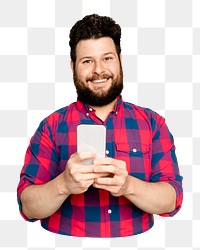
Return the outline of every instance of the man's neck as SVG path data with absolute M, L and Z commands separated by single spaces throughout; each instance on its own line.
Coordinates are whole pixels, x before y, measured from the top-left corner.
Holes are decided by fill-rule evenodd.
M 114 110 L 117 100 L 117 97 L 115 100 L 108 104 L 103 106 L 91 106 L 92 108 L 96 110 L 96 116 L 100 118 L 103 121 L 105 121 L 110 112 Z

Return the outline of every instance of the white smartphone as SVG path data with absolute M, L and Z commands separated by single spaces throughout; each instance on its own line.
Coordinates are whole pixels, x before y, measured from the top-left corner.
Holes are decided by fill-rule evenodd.
M 83 152 L 92 152 L 96 154 L 96 158 L 105 158 L 106 154 L 106 128 L 104 125 L 88 124 L 81 124 L 77 126 L 77 151 L 78 153 Z M 88 165 L 94 164 L 93 163 L 93 159 L 88 159 L 83 162 L 83 164 Z

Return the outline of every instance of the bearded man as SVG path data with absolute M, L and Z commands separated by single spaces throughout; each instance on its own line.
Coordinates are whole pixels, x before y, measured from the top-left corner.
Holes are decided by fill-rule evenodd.
M 77 92 L 77 101 L 68 106 L 56 111 L 42 121 L 31 140 L 27 150 L 18 188 L 18 199 L 21 215 L 29 221 L 41 220 L 42 227 L 52 232 L 67 235 L 86 237 L 117 237 L 135 235 L 149 230 L 153 225 L 153 214 L 158 214 L 162 216 L 173 216 L 178 212 L 181 206 L 183 197 L 182 182 L 175 153 L 175 147 L 173 138 L 166 125 L 164 118 L 149 109 L 140 107 L 122 100 L 123 78 L 121 47 L 120 43 L 121 33 L 121 28 L 114 20 L 109 17 L 94 14 L 85 17 L 74 25 L 70 31 L 71 65 L 75 85 Z M 106 126 L 106 158 L 96 158 L 94 152 L 85 152 L 77 153 L 77 128 L 78 124 L 100 124 Z M 91 158 L 96 159 L 89 165 L 84 165 L 82 162 Z

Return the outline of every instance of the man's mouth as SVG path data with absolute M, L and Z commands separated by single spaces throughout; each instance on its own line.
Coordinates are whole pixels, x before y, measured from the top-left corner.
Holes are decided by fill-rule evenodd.
M 99 85 L 103 84 L 102 85 L 108 81 L 112 78 L 113 78 L 113 76 L 108 74 L 104 74 L 97 76 L 98 75 L 94 75 L 93 77 L 87 79 L 87 81 L 92 83 L 95 84 Z
M 98 83 L 96 84 L 101 83 L 102 83 L 106 82 L 109 78 L 104 78 L 106 79 L 93 80 L 91 81 L 94 83 Z

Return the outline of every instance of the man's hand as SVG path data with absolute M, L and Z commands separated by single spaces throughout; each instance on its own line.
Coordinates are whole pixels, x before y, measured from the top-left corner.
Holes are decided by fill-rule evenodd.
M 65 186 L 65 192 L 69 194 L 79 194 L 85 192 L 94 182 L 94 180 L 100 177 L 104 177 L 108 175 L 108 174 L 102 172 L 100 173 L 94 173 L 93 168 L 94 170 L 94 165 L 84 165 L 83 162 L 85 160 L 95 158 L 95 154 L 93 153 L 88 152 L 84 152 L 82 153 L 76 153 L 71 156 L 67 163 L 65 171 L 63 173 L 64 180 Z
M 94 160 L 94 166 L 93 168 L 95 173 L 101 174 L 103 173 L 107 173 L 110 175 L 107 177 L 102 177 L 96 178 L 94 184 L 92 185 L 96 188 L 103 189 L 108 191 L 114 196 L 120 196 L 125 194 L 128 186 L 128 172 L 126 168 L 126 164 L 124 161 L 111 158 L 105 158 L 103 159 L 98 159 Z
M 108 191 L 114 196 L 118 197 L 123 196 L 132 202 L 136 206 L 142 210 L 148 213 L 155 214 L 159 214 L 172 212 L 176 206 L 176 193 L 174 188 L 169 183 L 163 182 L 152 183 L 150 182 L 144 181 L 129 175 L 126 168 L 126 164 L 124 161 L 118 160 L 111 158 L 107 158 L 103 159 L 98 159 L 94 160 L 94 172 L 99 174 L 108 172 L 110 175 L 105 178 L 103 177 L 96 178 L 93 185 L 96 188 L 103 189 Z

